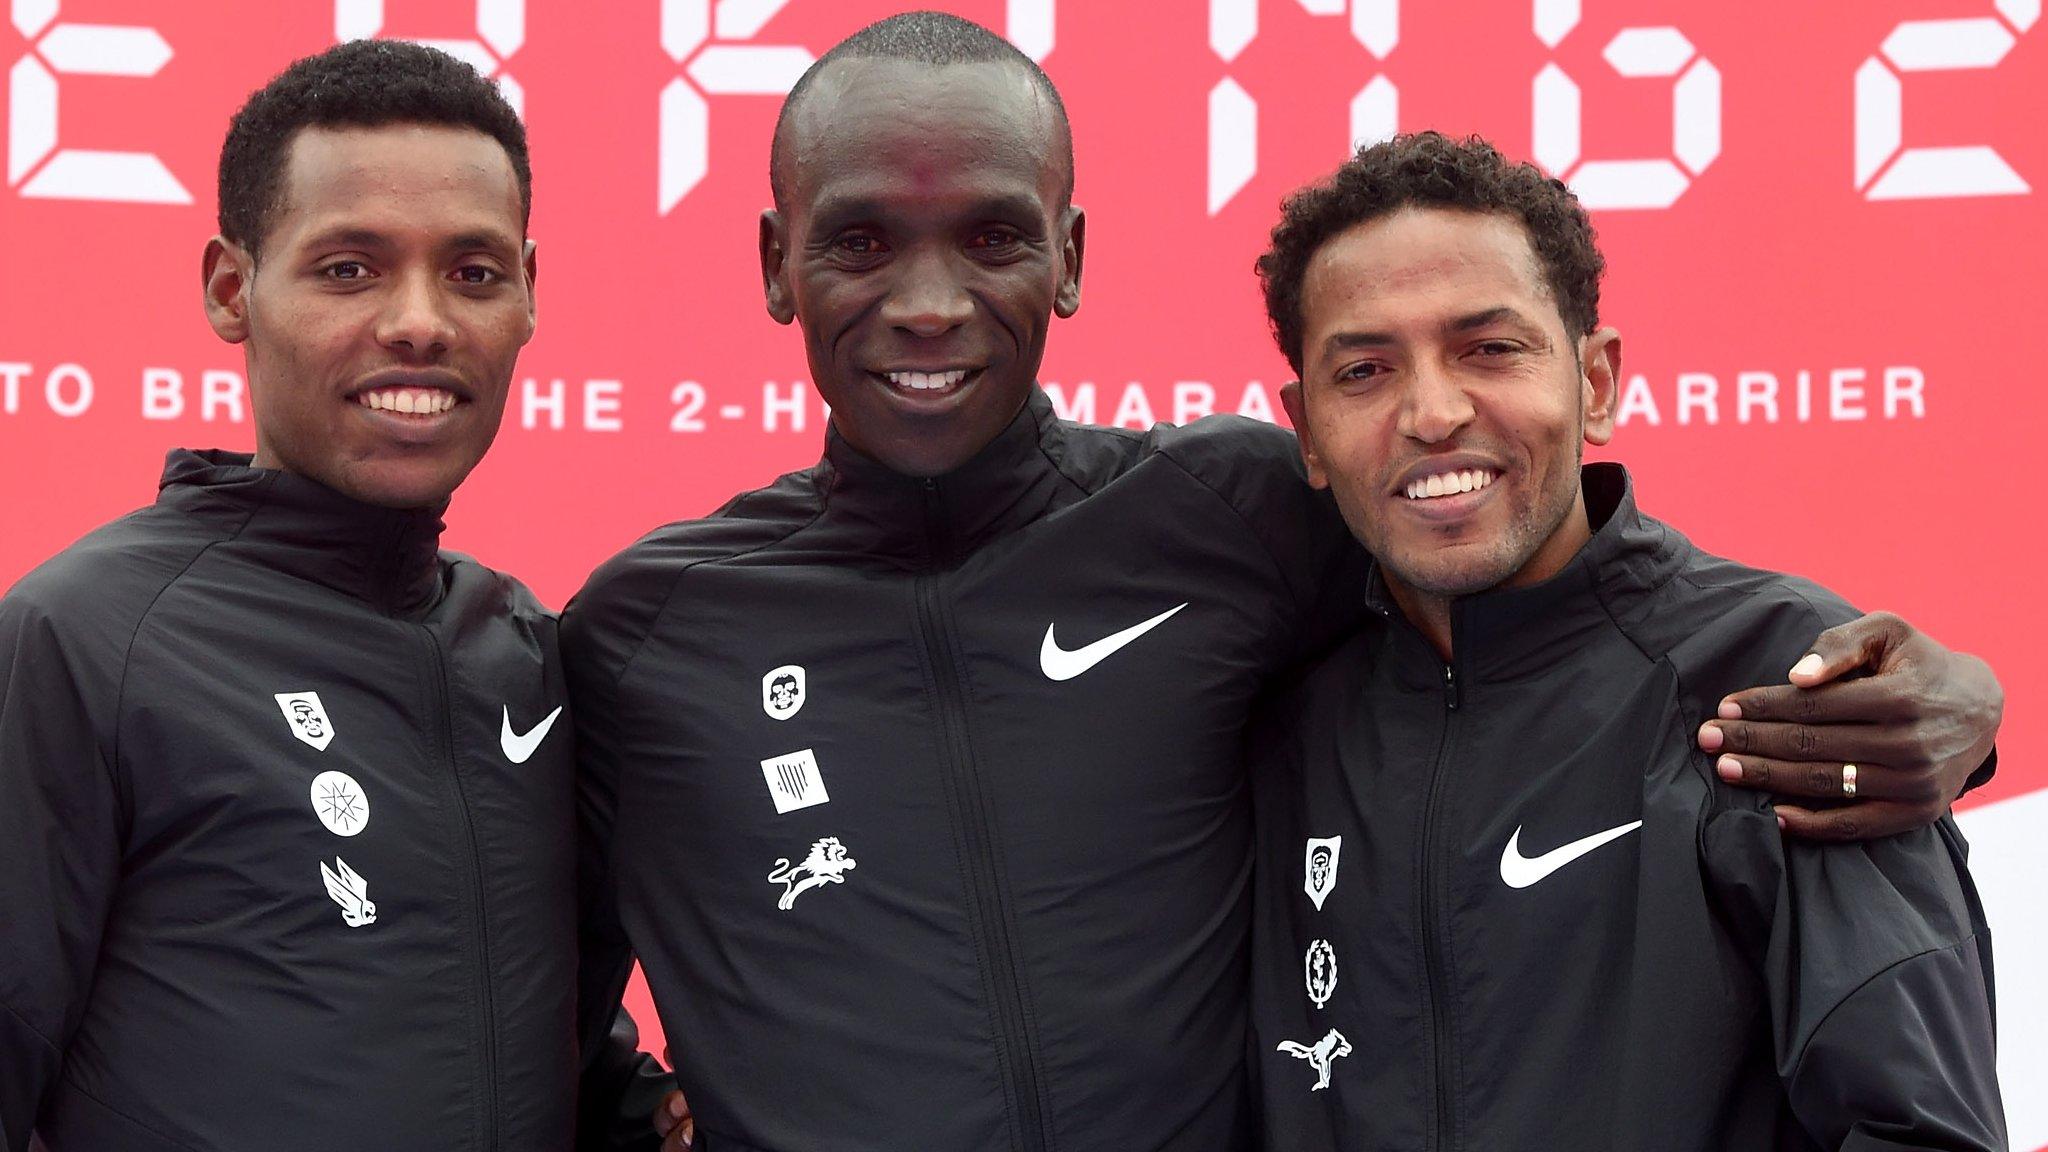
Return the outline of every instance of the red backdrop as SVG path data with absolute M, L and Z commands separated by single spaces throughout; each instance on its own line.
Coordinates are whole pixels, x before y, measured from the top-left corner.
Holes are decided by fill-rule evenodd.
M 1866 606 L 1892 608 L 1998 667 L 2010 698 L 2000 778 L 1964 807 L 1998 940 L 2004 1074 L 2016 1148 L 2048 1146 L 2048 917 L 2023 884 L 2048 866 L 2036 829 L 2048 815 L 2048 735 L 2037 713 L 2045 616 L 2028 599 L 2040 546 L 2024 467 L 2048 423 L 2037 340 L 2048 227 L 2036 186 L 2048 184 L 2048 33 L 2037 0 L 1787 0 L 1773 4 L 1610 0 L 1174 0 L 1164 3 L 972 0 L 947 6 L 1005 32 L 1045 63 L 1071 108 L 1091 240 L 1081 315 L 1056 327 L 1043 376 L 1072 415 L 1134 426 L 1216 410 L 1271 415 L 1286 369 L 1266 337 L 1250 268 L 1282 193 L 1334 165 L 1353 140 L 1397 127 L 1480 133 L 1567 176 L 1593 206 L 1611 268 L 1604 317 L 1627 334 L 1627 387 L 1614 455 L 1632 464 L 1647 507 L 1726 555 L 1814 576 Z M 817 51 L 891 7 L 871 0 L 640 0 L 595 6 L 555 0 L 314 0 L 168 5 L 142 0 L 13 0 L 0 34 L 8 166 L 0 217 L 0 588 L 95 524 L 148 500 L 166 446 L 251 446 L 239 352 L 213 339 L 200 314 L 198 261 L 213 222 L 213 164 L 228 115 L 288 59 L 363 34 L 435 40 L 497 73 L 525 107 L 534 146 L 542 327 L 522 360 L 503 434 L 452 510 L 449 543 L 520 575 L 558 606 L 592 565 L 658 522 L 699 513 L 816 455 L 823 424 L 797 341 L 762 313 L 753 248 L 777 96 Z

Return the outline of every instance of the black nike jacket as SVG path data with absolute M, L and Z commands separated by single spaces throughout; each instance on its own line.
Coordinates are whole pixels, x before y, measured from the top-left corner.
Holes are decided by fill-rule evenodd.
M 1244 1055 L 1251 826 L 1240 742 L 1256 692 L 1358 612 L 1319 608 L 1323 596 L 1359 605 L 1332 570 L 1356 552 L 1329 501 L 1305 487 L 1291 434 L 1236 417 L 1141 433 L 1064 424 L 1038 391 L 998 439 L 954 473 L 926 481 L 891 473 L 831 435 L 823 462 L 735 500 L 709 519 L 660 529 L 602 567 L 564 615 L 564 653 L 578 716 L 594 882 L 616 892 L 617 914 L 647 973 L 707 1152 L 750 1150 L 1230 1149 L 1251 1139 Z M 626 975 L 625 940 L 600 921 L 617 960 L 591 972 L 593 1004 L 614 1001 Z
M 53 1152 L 213 1150 L 561 1150 L 574 1140 L 577 1076 L 572 747 L 553 619 L 521 585 L 466 558 L 438 553 L 439 513 L 369 508 L 300 477 L 246 466 L 248 457 L 172 452 L 156 504 L 101 528 L 23 579 L 0 603 L 0 1149 L 21 1152 L 35 1136 Z
M 1724 786 L 1694 742 L 1695 729 L 1728 691 L 1780 679 L 1820 630 L 1855 614 L 1819 586 L 1710 557 L 1636 508 L 1619 465 L 1591 465 L 1582 477 L 1595 535 L 1565 570 L 1540 585 L 1461 598 L 1454 607 L 1454 659 L 1448 666 L 1381 593 L 1383 617 L 1321 663 L 1270 712 L 1274 733 L 1255 775 L 1259 847 L 1254 1012 L 1267 1145 L 1273 1149 L 1670 1150 L 1987 1150 L 2005 1147 L 1993 1052 L 1990 942 L 1953 820 L 1887 839 L 1832 847 L 1782 838 L 1765 795 Z

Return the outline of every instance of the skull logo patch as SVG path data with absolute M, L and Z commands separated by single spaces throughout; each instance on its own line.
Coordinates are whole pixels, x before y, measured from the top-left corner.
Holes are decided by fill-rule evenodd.
M 777 720 L 789 720 L 802 708 L 806 698 L 805 687 L 806 676 L 804 667 L 796 665 L 784 665 L 771 670 L 762 678 L 762 703 L 767 716 Z

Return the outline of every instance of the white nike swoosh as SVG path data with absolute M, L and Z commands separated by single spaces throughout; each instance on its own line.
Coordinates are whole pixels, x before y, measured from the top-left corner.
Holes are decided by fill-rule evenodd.
M 1519 825 L 1504 850 L 1500 862 L 1500 877 L 1510 888 L 1521 889 L 1535 884 L 1570 862 L 1641 827 L 1642 821 L 1638 820 L 1621 826 L 1587 836 L 1533 858 L 1523 856 L 1519 850 Z
M 513 764 L 523 764 L 529 759 L 548 734 L 563 708 L 557 706 L 546 718 L 524 735 L 514 732 L 509 715 L 509 707 L 505 708 L 501 734 L 501 745 L 504 755 Z
M 1072 651 L 1063 650 L 1054 639 L 1054 625 L 1049 624 L 1042 643 L 1040 656 L 1042 671 L 1053 681 L 1065 681 L 1081 675 L 1115 652 L 1164 622 L 1189 605 L 1185 603 L 1142 622 Z

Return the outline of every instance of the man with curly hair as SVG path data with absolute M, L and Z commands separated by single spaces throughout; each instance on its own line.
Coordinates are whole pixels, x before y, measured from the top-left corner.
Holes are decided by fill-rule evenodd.
M 2001 1149 L 2005 1143 L 1993 1053 L 1989 938 L 1952 817 L 1884 840 L 1830 849 L 1782 836 L 1769 796 L 1729 787 L 1743 766 L 1695 747 L 1695 725 L 1728 694 L 1801 661 L 1813 632 L 1857 615 L 1825 588 L 1707 555 L 1642 510 L 1620 464 L 1581 464 L 1581 446 L 1611 439 L 1623 341 L 1598 319 L 1602 259 L 1586 214 L 1563 184 L 1474 140 L 1423 133 L 1364 148 L 1325 182 L 1290 197 L 1260 268 L 1274 333 L 1300 378 L 1283 391 L 1312 485 L 1332 492 L 1350 529 L 1379 561 L 1366 597 L 1380 620 L 1318 662 L 1271 709 L 1254 778 L 1258 831 L 1254 1015 L 1268 1145 L 1276 1148 Z M 1845 733 L 1831 782 L 1841 797 L 1904 798 L 1901 779 Z

